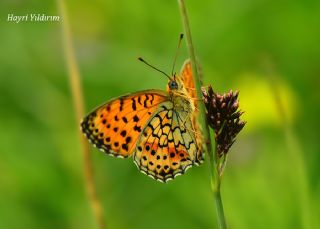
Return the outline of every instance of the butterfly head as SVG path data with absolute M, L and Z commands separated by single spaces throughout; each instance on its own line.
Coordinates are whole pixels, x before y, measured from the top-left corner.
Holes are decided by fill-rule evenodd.
M 183 89 L 184 91 L 184 85 L 182 79 L 177 75 L 175 74 L 169 79 L 167 88 L 169 92 L 173 93 L 177 93 L 182 91 Z
M 174 79 L 170 80 L 169 81 L 168 86 L 170 90 L 177 90 L 178 88 L 178 84 L 176 80 Z

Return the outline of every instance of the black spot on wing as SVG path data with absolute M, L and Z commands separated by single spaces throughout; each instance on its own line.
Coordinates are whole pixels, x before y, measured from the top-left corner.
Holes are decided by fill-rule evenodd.
M 146 99 L 144 101 L 144 107 L 147 108 L 147 102 L 149 99 L 149 97 L 146 93 L 145 97 L 146 95 Z
M 128 123 L 128 121 L 126 117 L 122 117 L 122 119 L 124 123 Z
M 138 122 L 139 120 L 139 118 L 136 114 L 133 118 L 134 123 L 135 122 Z
M 135 112 L 137 108 L 136 106 L 136 102 L 134 98 L 130 99 L 132 100 L 132 108 Z
M 121 96 L 120 101 L 120 106 L 119 110 L 122 111 L 123 109 L 124 100 Z
M 135 131 L 140 132 L 142 131 L 140 126 L 135 125 L 134 128 Z

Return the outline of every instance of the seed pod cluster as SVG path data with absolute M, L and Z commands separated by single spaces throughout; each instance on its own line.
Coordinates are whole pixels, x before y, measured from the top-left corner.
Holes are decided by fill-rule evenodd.
M 246 123 L 245 121 L 240 120 L 240 116 L 244 113 L 238 110 L 239 106 L 238 96 L 239 92 L 238 91 L 234 92 L 231 89 L 229 92 L 222 95 L 214 92 L 211 86 L 209 86 L 207 91 L 203 90 L 204 101 L 206 109 L 206 113 L 208 122 L 211 128 L 213 128 L 215 132 L 215 137 L 217 148 L 217 155 L 220 159 L 223 155 L 227 154 L 230 148 L 235 141 L 238 133 L 242 130 Z

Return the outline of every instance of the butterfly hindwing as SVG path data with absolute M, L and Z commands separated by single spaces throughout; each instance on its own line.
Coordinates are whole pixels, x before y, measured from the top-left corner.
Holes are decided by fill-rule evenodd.
M 185 171 L 196 163 L 196 156 L 198 151 L 199 151 L 194 134 L 191 120 L 188 114 L 175 112 L 172 101 L 168 101 L 161 104 L 158 109 L 146 125 L 137 143 L 136 150 L 134 154 L 134 160 L 139 169 L 150 177 L 163 182 L 173 179 L 177 176 L 183 174 Z
M 95 145 L 99 149 L 111 155 L 118 157 L 126 157 L 131 156 L 135 148 L 137 140 L 146 123 L 157 109 L 159 104 L 163 103 L 164 101 L 168 100 L 168 96 L 166 92 L 158 90 L 147 90 L 117 98 L 110 101 L 97 108 L 82 120 L 81 125 L 82 130 L 91 143 Z

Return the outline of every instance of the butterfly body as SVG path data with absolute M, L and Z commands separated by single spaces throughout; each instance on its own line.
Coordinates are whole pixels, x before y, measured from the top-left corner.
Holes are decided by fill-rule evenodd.
M 192 114 L 195 110 L 195 106 L 193 101 L 185 87 L 181 78 L 179 77 L 181 76 L 174 76 L 174 80 L 177 84 L 177 88 L 175 89 L 171 89 L 170 86 L 170 81 L 168 84 L 168 92 L 171 97 L 172 102 L 176 111 L 181 112 L 185 112 L 189 114 L 187 115 L 192 115 Z
M 198 126 L 195 121 L 196 111 L 194 102 L 185 84 L 191 77 L 191 67 L 190 62 L 186 62 L 182 70 L 180 75 L 174 75 L 168 84 L 167 91 L 155 90 L 147 90 L 131 94 L 114 99 L 97 108 L 82 120 L 81 125 L 82 131 L 92 144 L 101 150 L 113 156 L 120 157 L 127 157 L 132 156 L 135 163 L 141 172 L 161 182 L 166 182 L 182 174 L 189 168 L 196 164 L 200 164 L 203 159 L 202 146 L 199 134 Z

